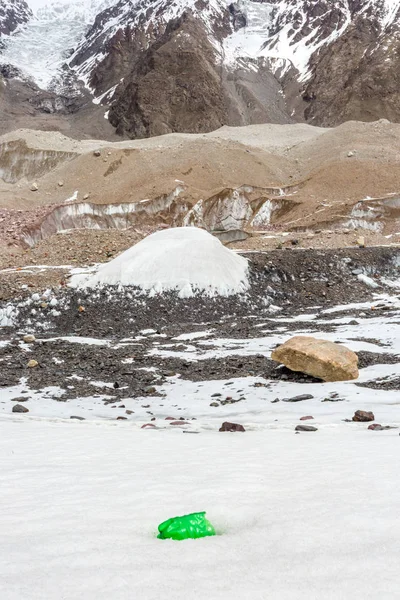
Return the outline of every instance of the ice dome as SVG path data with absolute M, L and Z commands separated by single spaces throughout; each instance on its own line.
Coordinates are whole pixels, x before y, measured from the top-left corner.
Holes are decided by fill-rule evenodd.
M 136 286 L 147 292 L 154 293 L 176 290 L 181 297 L 189 297 L 196 291 L 212 295 L 226 296 L 245 291 L 248 287 L 248 261 L 224 246 L 220 241 L 205 230 L 193 227 L 180 227 L 163 230 L 150 235 L 108 263 L 101 265 L 96 272 L 76 274 L 71 277 L 70 286 L 78 288 L 95 288 L 108 285 L 117 286 Z

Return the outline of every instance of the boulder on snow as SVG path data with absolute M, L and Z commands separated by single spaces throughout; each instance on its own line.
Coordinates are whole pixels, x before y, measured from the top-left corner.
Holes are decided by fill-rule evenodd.
M 12 411 L 14 413 L 25 413 L 29 412 L 29 409 L 24 406 L 21 405 L 21 404 L 17 404 L 13 406 Z
M 224 431 L 233 432 L 245 432 L 245 428 L 240 424 L 228 422 L 223 422 L 223 423 L 219 430 L 221 432 L 226 432 Z
M 272 360 L 282 363 L 288 368 L 294 371 L 301 372 L 326 381 L 341 381 L 358 379 L 358 356 L 352 351 L 345 347 L 326 340 L 322 340 L 309 336 L 295 336 L 284 343 L 273 351 L 271 356 Z
M 373 412 L 367 411 L 357 410 L 354 415 L 352 419 L 353 421 L 358 422 L 365 422 L 374 421 L 375 419 Z

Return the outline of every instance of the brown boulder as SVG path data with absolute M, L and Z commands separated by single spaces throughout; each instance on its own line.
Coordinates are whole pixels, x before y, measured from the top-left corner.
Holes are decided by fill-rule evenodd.
M 360 422 L 365 422 L 374 421 L 375 419 L 373 412 L 358 410 L 357 410 L 354 415 L 352 419 L 353 421 Z
M 354 352 L 345 347 L 326 340 L 317 339 L 310 336 L 295 336 L 284 343 L 273 351 L 271 356 L 272 360 L 282 363 L 288 368 L 294 371 L 301 372 L 326 381 L 341 381 L 358 379 L 358 357 Z
M 233 423 L 229 422 L 224 422 L 218 431 L 222 432 L 226 431 L 231 432 L 245 432 L 245 428 L 240 424 Z

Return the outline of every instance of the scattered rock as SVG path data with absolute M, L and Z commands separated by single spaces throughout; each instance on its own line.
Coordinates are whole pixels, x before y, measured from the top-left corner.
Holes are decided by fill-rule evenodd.
M 70 419 L 73 419 L 81 421 L 85 420 L 85 418 L 84 417 L 72 415 L 71 417 L 70 415 Z
M 93 153 L 94 156 L 96 157 L 100 157 L 101 155 L 101 151 L 99 150 L 95 150 Z
M 25 413 L 29 412 L 29 409 L 24 406 L 21 405 L 21 404 L 17 404 L 13 406 L 12 411 L 14 413 Z
M 297 425 L 295 429 L 296 432 L 309 432 L 318 431 L 318 429 L 316 427 L 308 425 Z
M 25 343 L 29 344 L 35 342 L 36 339 L 34 335 L 32 334 L 26 334 L 28 335 L 24 335 L 23 340 Z
M 33 368 L 37 367 L 39 363 L 37 363 L 39 362 L 33 359 L 32 359 L 28 361 L 27 366 L 29 368 Z
M 307 400 L 315 398 L 314 397 L 314 396 L 310 394 L 301 394 L 303 395 L 299 395 L 289 398 L 287 398 L 283 399 L 283 402 L 298 402 Z
M 354 415 L 352 419 L 352 421 L 359 422 L 365 422 L 374 421 L 375 419 L 373 412 L 358 410 L 357 410 Z
M 219 430 L 221 432 L 226 432 L 224 431 L 231 432 L 245 432 L 245 428 L 240 424 L 233 423 L 229 422 L 223 422 L 223 423 Z
M 326 340 L 322 340 L 309 336 L 295 336 L 273 351 L 271 357 L 275 361 L 280 362 L 293 371 L 305 373 L 314 377 L 327 381 L 342 381 L 356 379 L 358 378 L 358 356 L 352 351 L 345 347 Z
M 33 192 L 38 191 L 39 187 L 38 189 L 38 184 L 35 182 L 31 184 L 30 189 Z
M 122 416 L 118 416 L 116 420 L 128 420 L 127 417 Z
M 350 151 L 347 153 L 347 157 L 354 157 L 355 155 L 355 151 Z
M 153 386 L 149 386 L 145 388 L 144 392 L 148 395 L 156 393 L 156 388 Z
M 124 412 L 129 415 L 134 414 L 134 412 L 135 411 L 131 410 L 128 409 Z
M 190 423 L 184 420 L 180 420 L 178 421 L 172 421 L 171 420 L 170 425 L 177 426 L 189 424 Z
M 314 417 L 312 416 L 304 416 L 300 418 L 301 421 L 314 420 Z
M 218 407 L 220 406 L 218 402 L 212 402 L 211 404 L 210 402 L 210 407 Z
M 86 307 L 80 306 L 79 305 L 78 310 L 80 313 L 85 312 L 86 309 L 84 308 Z
M 217 397 L 222 397 L 222 394 L 220 393 L 213 393 L 211 396 L 212 398 Z
M 10 399 L 11 401 L 19 403 L 20 402 L 25 402 L 29 400 L 31 398 L 27 397 L 22 396 L 18 397 L 17 397 Z
M 59 187 L 63 187 L 64 186 L 64 182 L 63 181 L 59 181 L 58 184 Z
M 147 423 L 141 426 L 142 429 L 147 428 L 156 428 L 156 426 L 152 423 Z
M 365 248 L 365 240 L 364 236 L 359 236 L 356 241 L 357 244 L 359 248 Z

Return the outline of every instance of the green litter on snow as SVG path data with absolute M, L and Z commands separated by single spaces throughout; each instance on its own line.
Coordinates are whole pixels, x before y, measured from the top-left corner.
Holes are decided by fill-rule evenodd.
M 160 539 L 171 539 L 175 540 L 196 539 L 204 537 L 216 535 L 215 530 L 211 523 L 205 518 L 206 512 L 198 512 L 180 516 L 174 517 L 167 520 L 159 525 L 158 528 L 159 533 L 157 537 Z

